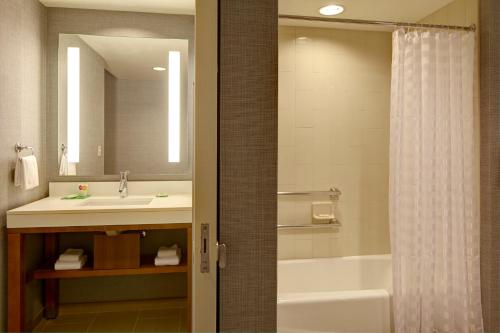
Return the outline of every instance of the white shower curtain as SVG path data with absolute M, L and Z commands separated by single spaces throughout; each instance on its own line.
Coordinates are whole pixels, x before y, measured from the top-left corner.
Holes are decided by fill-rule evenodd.
M 482 332 L 482 320 L 480 291 L 478 170 L 473 108 L 474 34 L 454 31 L 421 31 L 407 32 L 400 30 L 393 34 L 393 56 L 391 104 L 390 193 L 390 217 L 393 264 L 395 329 L 397 333 L 430 332 L 445 333 Z

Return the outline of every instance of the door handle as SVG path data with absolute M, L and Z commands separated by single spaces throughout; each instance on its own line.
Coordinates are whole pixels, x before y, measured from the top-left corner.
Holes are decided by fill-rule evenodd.
M 224 269 L 225 268 L 227 263 L 226 252 L 227 249 L 226 244 L 221 243 L 217 242 L 217 250 L 218 266 L 220 269 Z

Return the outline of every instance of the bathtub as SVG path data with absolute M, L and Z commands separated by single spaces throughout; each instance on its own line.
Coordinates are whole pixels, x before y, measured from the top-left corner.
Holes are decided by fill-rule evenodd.
M 391 333 L 391 255 L 376 255 L 320 259 L 290 260 L 282 260 L 278 262 L 278 332 L 324 332 L 347 333 Z

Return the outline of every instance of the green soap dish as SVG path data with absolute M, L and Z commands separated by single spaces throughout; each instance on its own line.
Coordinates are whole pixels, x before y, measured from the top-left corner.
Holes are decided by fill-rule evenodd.
M 165 198 L 169 196 L 168 194 L 164 193 L 159 193 L 155 196 L 158 198 Z
M 90 197 L 90 195 L 73 194 L 60 198 L 63 200 L 80 200 L 85 199 L 89 197 Z

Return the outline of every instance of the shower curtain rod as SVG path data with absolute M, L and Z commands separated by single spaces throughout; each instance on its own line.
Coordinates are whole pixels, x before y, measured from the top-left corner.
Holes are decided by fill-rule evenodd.
M 305 20 L 306 21 L 317 21 L 335 23 L 361 24 L 372 25 L 390 26 L 394 27 L 419 28 L 429 28 L 438 29 L 453 30 L 472 31 L 476 31 L 476 27 L 474 24 L 470 26 L 437 25 L 431 24 L 408 23 L 398 22 L 385 21 L 363 20 L 354 19 L 336 18 L 332 18 L 309 16 L 287 15 L 279 15 L 279 19 Z

